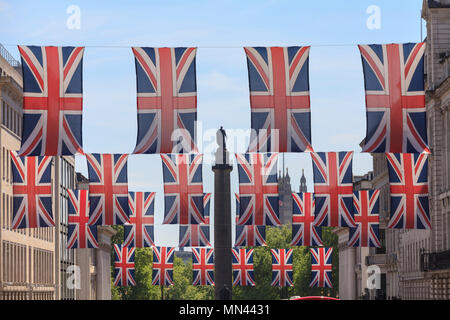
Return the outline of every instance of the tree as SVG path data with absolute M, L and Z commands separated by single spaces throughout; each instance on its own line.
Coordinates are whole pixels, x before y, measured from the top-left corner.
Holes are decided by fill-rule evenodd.
M 292 289 L 288 288 L 273 287 L 271 284 L 272 280 L 272 260 L 270 248 L 289 248 L 289 244 L 291 236 L 291 229 L 287 226 L 283 226 L 281 227 L 266 227 L 266 237 L 267 247 L 254 247 L 253 259 L 254 263 L 254 270 L 255 286 L 237 286 L 233 287 L 233 299 L 250 299 L 275 300 L 285 296 L 287 292 Z
M 272 274 L 272 261 L 270 248 L 290 248 L 291 236 L 291 226 L 284 225 L 281 227 L 266 227 L 266 240 L 268 247 L 255 247 L 254 252 L 254 268 L 255 286 L 233 287 L 233 299 L 285 299 L 296 295 L 301 296 L 316 295 L 335 296 L 338 292 L 338 255 L 337 236 L 332 232 L 332 228 L 322 228 L 322 235 L 324 246 L 333 247 L 333 254 L 332 259 L 333 268 L 332 272 L 333 282 L 333 289 L 315 288 L 310 288 L 309 284 L 311 280 L 311 261 L 309 247 L 293 246 L 293 268 L 294 286 L 281 288 L 271 286 Z
M 153 253 L 151 248 L 136 248 L 135 253 L 135 276 L 136 286 L 128 286 L 118 287 L 113 285 L 114 267 L 114 249 L 112 249 L 111 260 L 111 296 L 113 300 L 156 300 L 161 299 L 161 287 L 152 285 L 152 269 Z M 181 300 L 206 300 L 214 298 L 214 286 L 192 286 L 192 262 L 185 264 L 182 259 L 174 256 L 174 285 L 164 288 L 164 299 Z M 123 243 L 124 234 L 124 230 L 123 226 L 112 226 L 118 232 L 111 238 L 112 244 L 118 244 Z
M 152 300 L 160 298 L 160 291 L 158 287 L 151 284 L 152 278 L 152 248 L 136 248 L 135 253 L 135 274 L 136 286 L 126 286 L 118 287 L 113 285 L 114 267 L 114 249 L 112 249 L 111 260 L 111 276 L 112 280 L 111 289 L 111 296 L 113 300 Z M 111 226 L 118 232 L 111 240 L 113 244 L 121 244 L 123 241 L 124 230 L 123 226 Z
M 174 257 L 174 284 L 168 288 L 168 293 L 167 298 L 171 300 L 210 300 L 214 298 L 214 286 L 192 286 L 192 262 L 185 263 L 182 259 L 178 257 Z
M 338 296 L 338 273 L 339 257 L 337 236 L 332 232 L 332 228 L 326 227 L 322 228 L 322 238 L 325 247 L 333 247 L 332 268 L 333 288 L 310 288 L 309 284 L 311 280 L 311 259 L 308 247 L 293 246 L 293 267 L 294 287 L 271 287 L 272 275 L 272 260 L 270 248 L 290 248 L 291 236 L 291 226 L 284 225 L 280 227 L 266 227 L 266 237 L 267 247 L 254 247 L 254 274 L 256 286 L 239 286 L 233 287 L 233 299 L 254 299 L 267 300 L 286 299 L 292 296 L 307 296 L 311 295 Z M 135 254 L 135 273 L 136 287 L 112 287 L 112 298 L 126 300 L 161 299 L 161 287 L 151 285 L 152 277 L 152 248 L 137 248 Z M 185 263 L 181 258 L 174 256 L 174 285 L 164 288 L 164 298 L 172 300 L 208 300 L 214 298 L 214 286 L 192 286 L 192 261 Z M 112 243 L 123 243 L 123 226 L 112 226 L 118 232 L 112 239 Z M 115 257 L 112 253 L 112 263 Z

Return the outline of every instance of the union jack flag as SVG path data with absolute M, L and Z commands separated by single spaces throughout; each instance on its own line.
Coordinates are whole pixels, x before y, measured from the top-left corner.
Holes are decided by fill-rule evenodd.
M 75 248 L 98 248 L 97 233 L 97 227 L 90 224 L 89 211 L 88 190 L 73 190 L 67 189 L 68 199 L 68 226 L 67 247 L 68 249 Z
M 379 190 L 363 190 L 361 191 L 354 192 L 353 200 L 354 210 L 354 218 L 357 228 L 349 228 L 349 237 L 348 246 L 353 247 L 382 247 L 379 238 Z
M 165 195 L 165 208 L 163 224 L 198 224 L 202 223 L 204 219 L 203 214 L 203 198 L 202 171 L 202 154 L 161 154 L 163 166 L 164 191 Z
M 390 190 L 391 216 L 387 228 L 412 229 L 431 229 L 428 193 L 428 156 L 425 154 L 398 154 L 386 153 L 389 174 Z
M 254 130 L 248 152 L 308 152 L 313 151 L 311 144 L 311 124 L 309 86 L 309 46 L 303 47 L 248 47 L 244 48 L 247 57 L 247 61 L 250 91 L 251 117 L 251 125 Z
M 52 210 L 52 186 L 51 181 L 52 157 L 47 156 L 43 157 L 16 157 L 15 152 L 10 152 L 13 183 L 13 210 L 12 229 L 46 227 L 55 226 Z
M 193 283 L 194 286 L 201 285 L 214 285 L 214 249 L 210 248 L 192 248 L 192 255 Z
M 114 271 L 114 286 L 135 286 L 136 284 L 134 277 L 135 275 L 135 248 L 130 248 L 119 244 L 115 244 L 114 247 L 115 254 Z
M 210 207 L 211 193 L 204 193 L 203 196 L 203 215 L 203 219 L 202 223 L 205 224 L 209 225 L 210 223 Z
M 312 275 L 311 281 L 309 287 L 317 287 L 326 288 L 324 287 L 332 288 L 332 254 L 333 248 L 327 248 L 323 247 L 321 248 L 310 248 L 312 263 L 311 269 Z
M 128 155 L 124 154 L 86 154 L 88 167 L 89 183 L 89 194 L 91 223 L 94 225 L 121 225 L 128 221 L 129 211 L 128 198 L 127 163 Z
M 235 247 L 258 246 L 266 246 L 265 235 L 265 226 L 247 225 L 242 226 L 236 226 L 236 234 Z
M 184 246 L 192 247 L 196 247 L 211 246 L 209 239 L 210 231 L 209 225 L 192 224 L 190 225 L 181 225 L 179 231 L 179 247 L 186 247 Z
M 239 285 L 242 286 L 255 286 L 255 283 L 253 273 L 253 249 L 236 249 L 232 248 L 232 261 L 233 279 L 234 277 L 233 284 L 235 286 Z
M 141 248 L 154 246 L 154 208 L 155 192 L 129 192 L 128 202 L 130 215 L 129 218 L 129 222 L 125 223 L 124 228 L 124 246 Z
M 196 48 L 187 48 L 183 47 L 173 48 L 134 47 L 133 51 L 135 59 L 137 87 L 138 130 L 136 147 L 133 153 L 170 153 L 197 152 L 194 139 L 195 124 L 197 116 L 196 67 Z
M 235 247 L 258 246 L 266 246 L 265 235 L 265 226 L 245 225 L 242 226 L 236 225 L 235 242 Z M 240 207 L 239 206 L 239 195 L 235 193 L 236 201 L 236 224 L 238 224 L 239 218 Z
M 292 193 L 293 199 L 292 231 L 292 239 L 291 246 L 322 246 L 321 232 L 321 228 L 314 226 L 315 220 L 315 203 L 314 194 L 306 192 L 304 193 Z
M 390 152 L 397 153 L 430 153 L 427 140 L 426 117 L 424 85 L 424 60 L 425 42 L 417 43 L 377 45 L 358 45 L 362 59 L 364 75 L 366 98 L 367 130 L 363 152 L 378 153 Z
M 84 47 L 62 47 L 18 46 L 22 62 L 23 86 L 23 134 L 19 156 L 49 156 L 82 154 L 82 64 Z
M 316 153 L 311 153 L 313 164 L 313 169 L 314 187 L 316 227 L 322 226 L 343 227 L 356 227 L 353 217 L 353 194 L 352 171 L 352 162 L 353 152 L 320 152 Z
M 240 206 L 240 212 L 238 225 L 273 225 L 277 226 L 281 224 L 279 217 L 279 199 L 278 190 L 277 167 L 278 153 L 270 153 L 262 154 L 252 153 L 250 154 L 236 154 L 238 166 L 239 182 Z
M 294 286 L 293 279 L 293 269 L 292 262 L 293 258 L 292 257 L 293 249 L 271 249 L 272 257 L 272 281 L 271 285 L 274 286 L 284 287 L 287 286 Z
M 175 248 L 171 247 L 156 247 L 152 247 L 153 251 L 153 262 L 152 281 L 152 285 L 173 285 L 173 264 Z

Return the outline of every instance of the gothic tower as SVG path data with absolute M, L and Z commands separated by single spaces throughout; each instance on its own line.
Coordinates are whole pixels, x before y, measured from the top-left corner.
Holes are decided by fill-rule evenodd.
M 286 174 L 282 176 L 281 172 L 279 172 L 278 182 L 279 200 L 279 208 L 280 220 L 282 224 L 290 224 L 292 219 L 292 196 L 291 194 L 292 190 L 290 182 L 290 178 L 287 167 L 286 169 Z
M 305 192 L 307 192 L 306 177 L 305 179 L 304 173 L 304 169 L 302 169 L 302 175 L 300 180 L 300 184 L 299 191 L 300 193 Z

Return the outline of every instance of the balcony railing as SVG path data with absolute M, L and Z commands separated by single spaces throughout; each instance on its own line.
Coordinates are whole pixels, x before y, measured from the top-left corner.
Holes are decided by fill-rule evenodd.
M 377 254 L 373 255 L 370 255 L 365 257 L 365 260 L 366 266 L 375 265 L 385 265 L 387 261 L 386 256 L 385 254 Z
M 424 271 L 430 271 L 450 269 L 450 250 L 445 251 L 428 253 L 422 252 L 421 255 L 421 270 Z
M 14 58 L 4 46 L 0 44 L 0 56 L 2 56 L 11 66 L 15 68 L 20 66 L 20 62 L 15 59 Z

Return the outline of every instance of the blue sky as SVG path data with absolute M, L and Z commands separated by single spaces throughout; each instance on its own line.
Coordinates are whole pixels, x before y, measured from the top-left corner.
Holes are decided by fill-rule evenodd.
M 312 117 L 312 142 L 316 151 L 355 151 L 353 174 L 363 174 L 372 169 L 371 155 L 361 154 L 359 144 L 365 135 L 365 115 L 364 88 L 360 56 L 356 44 L 415 42 L 421 41 L 420 0 L 289 1 L 285 0 L 197 1 L 168 0 L 164 1 L 130 1 L 124 2 L 98 1 L 0 1 L 0 42 L 19 60 L 19 54 L 15 45 L 65 45 L 86 46 L 83 69 L 84 94 L 83 135 L 85 152 L 114 153 L 131 153 L 136 142 L 136 88 L 133 57 L 130 46 L 198 46 L 197 60 L 198 117 L 204 132 L 214 133 L 221 125 L 228 130 L 247 130 L 250 126 L 250 115 L 246 61 L 242 46 L 270 46 L 311 45 L 310 60 L 310 86 Z M 161 224 L 163 216 L 163 193 L 161 164 L 159 155 L 134 155 L 129 158 L 129 189 L 135 191 L 157 191 L 155 223 Z M 285 158 L 294 190 L 298 190 L 301 172 L 304 167 L 309 191 L 313 189 L 311 160 L 309 154 L 287 154 Z M 154 229 L 157 245 L 176 246 L 178 242 L 177 226 L 160 225 Z M 365 25 L 369 15 L 366 10 L 371 4 L 380 7 L 380 28 L 371 30 Z M 66 22 L 70 15 L 66 11 L 71 4 L 80 7 L 80 29 L 67 29 Z M 204 192 L 213 192 L 213 177 L 210 165 L 205 164 L 203 170 Z M 86 160 L 82 157 L 76 157 L 76 169 L 86 174 Z M 232 192 L 238 192 L 237 168 L 232 173 Z M 205 136 L 206 140 L 213 140 L 214 136 Z M 234 151 L 244 152 L 244 146 Z

